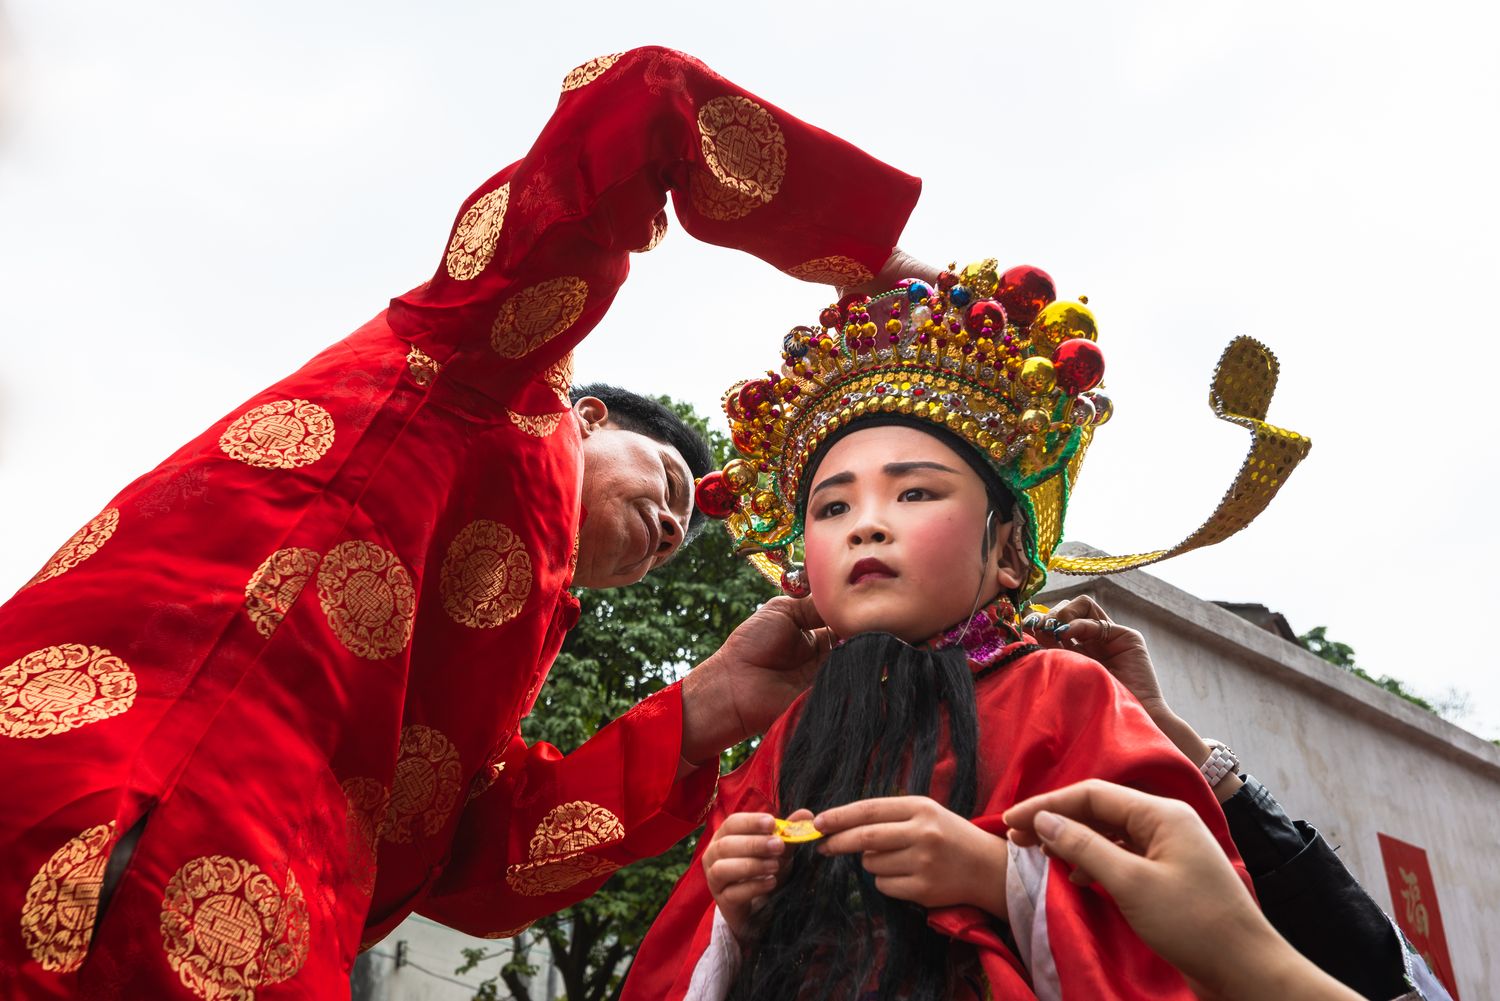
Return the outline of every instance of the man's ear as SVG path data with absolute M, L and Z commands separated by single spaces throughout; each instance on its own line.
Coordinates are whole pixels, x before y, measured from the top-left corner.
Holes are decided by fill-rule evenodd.
M 578 419 L 582 436 L 586 438 L 597 430 L 608 420 L 608 409 L 606 404 L 597 397 L 586 396 L 579 399 L 573 406 L 573 410 Z

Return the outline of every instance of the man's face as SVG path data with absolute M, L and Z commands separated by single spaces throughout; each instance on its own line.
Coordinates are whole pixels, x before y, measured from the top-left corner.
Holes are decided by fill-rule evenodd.
M 577 408 L 584 434 L 582 503 L 588 513 L 580 532 L 576 585 L 596 589 L 633 584 L 667 561 L 681 546 L 691 512 L 693 481 L 689 467 L 675 448 L 645 435 L 615 427 L 581 400 Z

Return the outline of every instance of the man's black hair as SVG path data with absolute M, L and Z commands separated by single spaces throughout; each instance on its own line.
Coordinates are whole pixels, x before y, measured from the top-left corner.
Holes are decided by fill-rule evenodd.
M 602 401 L 608 409 L 607 421 L 616 428 L 635 432 L 672 447 L 681 455 L 696 480 L 715 468 L 709 445 L 703 436 L 672 410 L 653 399 L 606 383 L 591 383 L 570 388 L 570 399 L 575 403 L 584 397 L 595 397 Z M 696 505 L 692 506 L 683 544 L 687 544 L 695 538 L 707 520 Z

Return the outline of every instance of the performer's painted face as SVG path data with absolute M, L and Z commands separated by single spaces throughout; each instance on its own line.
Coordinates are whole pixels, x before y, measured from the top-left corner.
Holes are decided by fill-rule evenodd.
M 1000 541 L 980 567 L 989 504 L 984 484 L 970 466 L 945 443 L 913 427 L 886 425 L 853 432 L 832 445 L 809 480 L 805 532 L 805 564 L 814 604 L 825 622 L 841 637 L 872 630 L 887 631 L 909 642 L 919 642 L 966 618 L 978 598 L 986 602 L 1022 583 L 1009 524 L 1000 533 Z
M 587 398 L 576 409 L 582 421 L 584 462 L 582 500 L 587 516 L 580 531 L 578 565 L 574 581 L 579 586 L 597 589 L 633 584 L 667 561 L 681 545 L 691 512 L 693 476 L 686 462 L 676 448 L 645 435 L 615 427 L 587 407 Z M 607 415 L 602 402 L 592 400 Z

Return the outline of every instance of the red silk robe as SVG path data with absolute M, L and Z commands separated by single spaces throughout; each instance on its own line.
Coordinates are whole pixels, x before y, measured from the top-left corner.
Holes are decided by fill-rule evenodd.
M 435 277 L 291 376 L 240 406 L 114 498 L 0 612 L 0 851 L 0 995 L 234 999 L 339 996 L 360 943 L 377 940 L 414 909 L 467 932 L 502 937 L 595 891 L 615 868 L 668 848 L 700 820 L 717 780 L 712 766 L 678 780 L 682 702 L 676 685 L 646 700 L 568 757 L 518 733 L 579 606 L 569 593 L 580 518 L 581 441 L 567 403 L 571 350 L 603 316 L 628 270 L 628 255 L 660 240 L 669 191 L 684 228 L 701 239 L 746 250 L 799 277 L 822 282 L 859 280 L 884 263 L 916 198 L 918 182 L 748 94 L 686 55 L 649 47 L 595 60 L 569 74 L 556 112 L 527 155 L 489 180 L 464 204 Z M 142 836 L 102 914 L 98 903 L 107 859 L 123 833 L 140 826 Z
M 1222 812 L 1203 776 L 1158 730 L 1135 699 L 1100 664 L 1070 651 L 1036 651 L 977 679 L 976 694 L 980 725 L 979 788 L 975 824 L 1004 837 L 1003 811 L 1027 797 L 1096 776 L 1193 805 L 1249 886 Z M 973 906 L 951 907 L 930 911 L 928 924 L 955 940 L 956 999 L 1075 1001 L 1194 999 L 1183 978 L 1138 938 L 1101 890 L 1071 884 L 1064 869 L 1035 849 L 1012 849 L 1007 884 L 1010 928 L 1022 955 L 1011 952 L 999 933 L 997 920 Z M 736 812 L 776 813 L 781 757 L 802 704 L 798 702 L 775 723 L 750 761 L 723 780 L 693 862 L 640 947 L 621 1001 L 723 1001 L 739 963 L 739 948 L 717 912 L 701 866 L 702 854 L 722 819 Z M 945 750 L 936 765 L 932 789 L 940 803 L 951 783 L 955 761 Z M 980 671 L 992 657 L 970 664 Z

